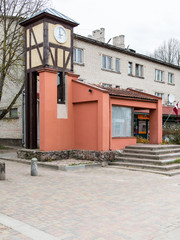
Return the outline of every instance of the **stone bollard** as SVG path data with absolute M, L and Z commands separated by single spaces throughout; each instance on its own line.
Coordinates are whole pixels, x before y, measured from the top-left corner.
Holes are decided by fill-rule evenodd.
M 108 165 L 108 161 L 102 161 L 102 167 L 107 167 Z
M 5 180 L 5 163 L 0 162 L 0 180 Z
M 31 176 L 38 176 L 38 171 L 37 162 L 37 158 L 32 158 L 31 161 Z

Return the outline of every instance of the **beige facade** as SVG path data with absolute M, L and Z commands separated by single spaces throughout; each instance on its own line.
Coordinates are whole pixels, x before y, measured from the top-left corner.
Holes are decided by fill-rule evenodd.
M 22 139 L 22 106 L 21 95 L 11 109 L 9 113 L 1 120 L 0 121 L 0 139 Z M 17 93 L 21 86 L 22 82 L 15 83 L 11 81 L 6 80 L 3 89 L 2 99 L 0 103 L 0 111 L 8 107 L 11 102 L 13 98 Z
M 123 89 L 131 88 L 155 95 L 156 94 L 163 94 L 163 104 L 168 106 L 168 98 L 169 94 L 173 94 L 176 102 L 180 101 L 179 88 L 180 90 L 180 68 L 173 65 L 167 64 L 146 56 L 133 52 L 130 50 L 119 48 L 109 44 L 102 43 L 93 39 L 83 37 L 76 35 L 74 42 L 74 47 L 78 49 L 82 49 L 82 63 L 74 63 L 74 72 L 80 75 L 80 79 L 84 81 L 84 82 L 109 84 L 113 87 L 119 87 Z M 103 55 L 110 57 L 111 61 L 111 69 L 107 69 L 103 67 Z M 163 76 L 158 82 L 156 75 L 161 71 Z M 119 59 L 119 73 L 116 69 L 116 59 Z M 168 83 L 168 74 L 171 74 L 172 79 L 172 83 Z M 129 74 L 129 63 L 133 64 L 132 65 L 132 74 Z M 141 76 L 138 76 L 137 69 L 140 65 Z

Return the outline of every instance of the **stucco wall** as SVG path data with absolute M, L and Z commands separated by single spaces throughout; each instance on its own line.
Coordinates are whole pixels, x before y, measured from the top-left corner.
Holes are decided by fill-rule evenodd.
M 75 149 L 94 150 L 98 150 L 98 102 L 96 101 L 97 102 L 80 103 L 74 104 L 74 125 L 75 139 L 74 143 L 75 143 L 74 147 Z

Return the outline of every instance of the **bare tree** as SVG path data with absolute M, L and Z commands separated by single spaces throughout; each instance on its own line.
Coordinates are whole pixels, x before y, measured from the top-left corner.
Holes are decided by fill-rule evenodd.
M 24 34 L 22 27 L 19 24 L 19 22 L 41 10 L 46 6 L 49 1 L 47 0 L 0 0 L 0 28 L 1 32 L 0 39 L 0 103 L 1 101 L 3 92 L 3 88 L 8 80 L 13 82 L 13 83 L 17 82 L 17 92 L 11 96 L 11 100 L 8 106 L 1 112 L 0 116 L 0 120 L 7 114 L 18 98 L 22 92 L 24 85 Z M 18 74 L 20 70 L 23 74 Z
M 163 44 L 158 47 L 151 56 L 168 63 L 174 64 L 178 66 L 180 66 L 180 41 L 172 38 L 167 41 L 168 42 L 164 41 Z

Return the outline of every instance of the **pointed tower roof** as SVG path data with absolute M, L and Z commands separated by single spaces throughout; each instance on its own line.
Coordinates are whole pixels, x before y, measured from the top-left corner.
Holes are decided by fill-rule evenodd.
M 62 21 L 71 25 L 75 27 L 76 26 L 80 24 L 78 23 L 72 19 L 68 17 L 54 9 L 50 8 L 47 8 L 43 10 L 24 20 L 20 22 L 20 25 L 25 26 L 30 24 L 45 17 L 46 17 L 56 20 L 60 19 Z

